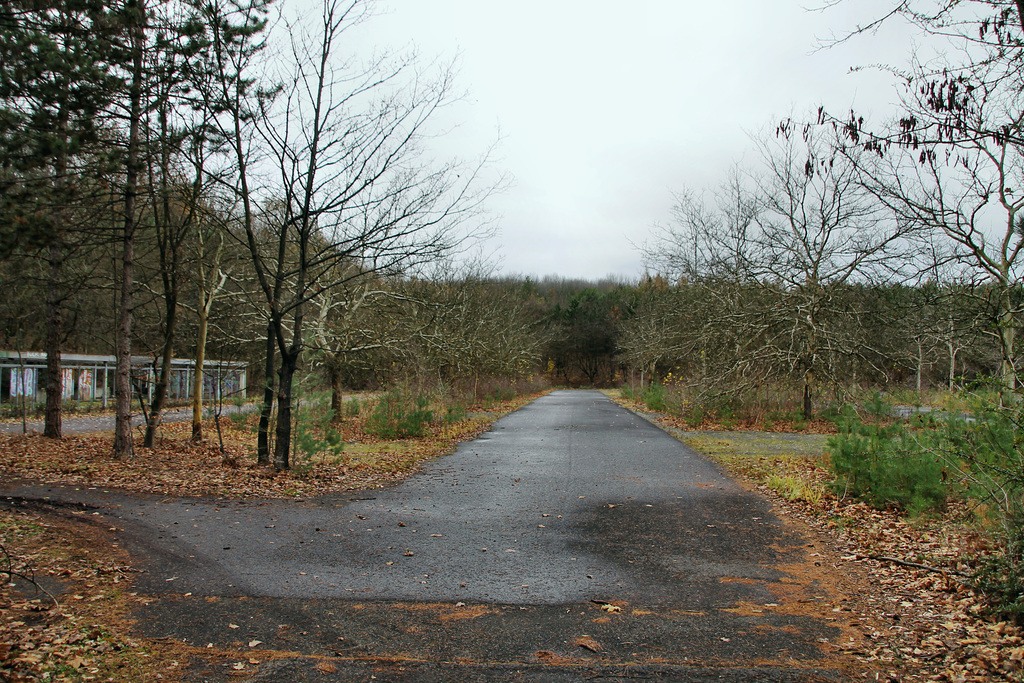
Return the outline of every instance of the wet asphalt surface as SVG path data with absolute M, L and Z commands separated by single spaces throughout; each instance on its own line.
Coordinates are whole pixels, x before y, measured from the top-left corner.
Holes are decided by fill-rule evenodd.
M 136 576 L 135 589 L 153 599 L 136 614 L 141 634 L 216 649 L 242 648 L 261 663 L 246 665 L 247 678 L 224 663 L 195 664 L 192 680 L 315 681 L 340 680 L 447 681 L 703 680 L 844 680 L 822 643 L 841 637 L 829 615 L 834 596 L 829 586 L 792 569 L 807 564 L 810 541 L 774 517 L 766 500 L 743 490 L 708 461 L 650 423 L 615 405 L 600 392 L 556 391 L 496 423 L 493 429 L 394 488 L 296 502 L 160 498 L 72 488 L 8 487 L 4 495 L 86 505 L 116 530 L 111 541 L 130 550 L 143 572 Z

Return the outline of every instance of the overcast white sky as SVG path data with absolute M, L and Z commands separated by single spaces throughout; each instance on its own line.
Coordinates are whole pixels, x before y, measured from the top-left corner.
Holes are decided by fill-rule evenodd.
M 896 96 L 890 78 L 875 72 L 849 73 L 850 67 L 880 62 L 905 63 L 911 48 L 910 35 L 898 25 L 831 50 L 815 50 L 821 40 L 877 18 L 886 0 L 852 0 L 827 12 L 810 12 L 800 0 L 732 0 L 727 3 L 687 0 L 517 0 L 380 0 L 380 14 L 359 30 L 379 47 L 415 47 L 424 58 L 458 58 L 457 87 L 468 94 L 453 112 L 461 124 L 439 146 L 466 157 L 481 153 L 500 135 L 497 164 L 514 179 L 509 189 L 489 202 L 499 220 L 500 233 L 486 245 L 506 273 L 597 279 L 611 274 L 635 279 L 643 272 L 638 246 L 646 240 L 654 224 L 668 222 L 674 190 L 717 186 L 731 165 L 751 156 L 749 134 L 774 125 L 780 117 L 814 111 L 820 103 L 839 114 L 853 106 L 882 119 Z

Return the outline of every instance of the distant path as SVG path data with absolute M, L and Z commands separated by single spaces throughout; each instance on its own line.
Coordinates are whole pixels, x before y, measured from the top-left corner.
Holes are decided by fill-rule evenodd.
M 115 427 L 115 419 L 113 414 L 83 415 L 65 414 L 62 418 L 62 433 L 65 435 L 82 434 L 113 431 Z M 187 407 L 169 409 L 162 412 L 162 422 L 173 422 L 190 421 L 192 417 L 192 407 Z M 0 434 L 23 434 L 23 423 L 19 420 L 12 422 L 0 422 Z M 44 428 L 44 420 L 32 418 L 27 421 L 27 431 L 42 433 Z M 134 427 L 145 426 L 144 418 L 138 413 L 133 413 L 132 422 Z M 236 405 L 232 404 L 222 406 L 223 415 L 240 409 Z M 204 406 L 204 417 L 207 410 Z
M 133 589 L 154 599 L 136 613 L 143 634 L 205 646 L 246 649 L 246 642 L 279 654 L 261 660 L 255 681 L 294 682 L 319 679 L 323 670 L 337 671 L 335 680 L 428 681 L 576 681 L 588 678 L 705 681 L 803 681 L 848 679 L 850 660 L 838 656 L 830 643 L 852 643 L 843 627 L 839 576 L 821 544 L 775 517 L 767 500 L 744 490 L 703 457 L 596 391 L 557 391 L 498 421 L 492 430 L 393 488 L 327 496 L 309 501 L 179 499 L 53 487 L 9 487 L 1 492 L 12 499 L 87 504 L 100 513 L 98 525 L 116 528 L 111 540 L 132 551 L 144 569 Z M 200 680 L 231 680 L 230 671 L 207 669 Z

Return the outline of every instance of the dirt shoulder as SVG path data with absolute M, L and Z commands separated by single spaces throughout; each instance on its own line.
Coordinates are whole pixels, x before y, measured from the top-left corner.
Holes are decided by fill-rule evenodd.
M 0 537 L 5 552 L 0 603 L 0 679 L 14 683 L 33 681 L 130 681 L 177 680 L 183 664 L 189 660 L 187 649 L 172 641 L 141 638 L 134 634 L 132 614 L 145 600 L 132 590 L 132 580 L 136 571 L 129 556 L 89 511 L 76 507 L 59 508 L 51 505 L 5 501 L 0 516 Z

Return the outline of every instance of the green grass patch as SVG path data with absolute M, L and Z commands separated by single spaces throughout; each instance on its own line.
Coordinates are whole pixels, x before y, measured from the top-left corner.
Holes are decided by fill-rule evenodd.
M 744 478 L 758 485 L 772 486 L 772 480 L 780 487 L 781 478 L 788 478 L 802 482 L 801 487 L 791 482 L 788 488 L 800 492 L 796 499 L 821 499 L 821 479 L 825 473 L 825 461 L 824 450 L 828 437 L 824 435 L 808 434 L 780 434 L 756 432 L 704 432 L 696 434 L 687 434 L 684 443 L 721 465 L 729 474 Z

